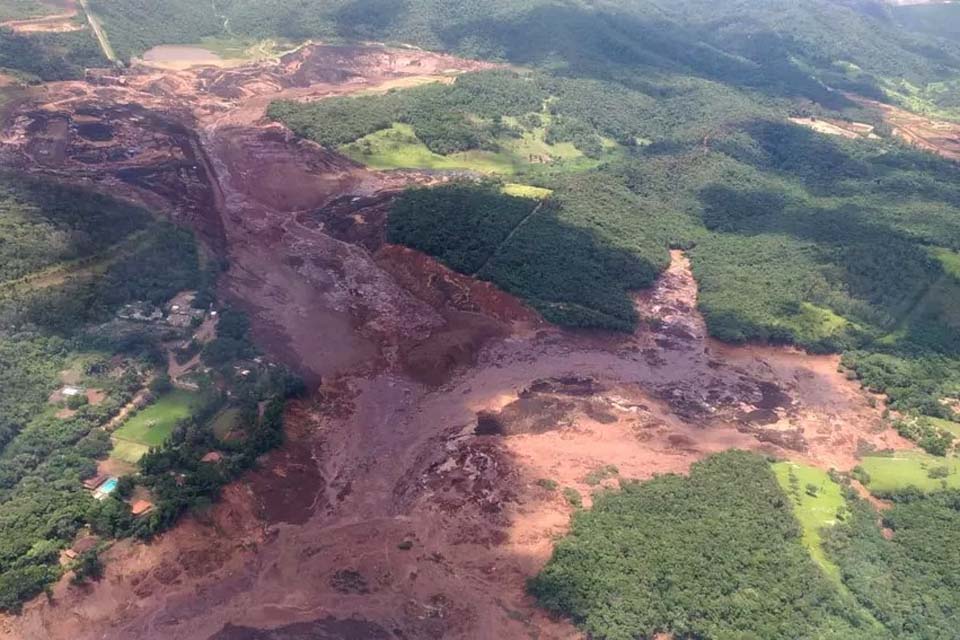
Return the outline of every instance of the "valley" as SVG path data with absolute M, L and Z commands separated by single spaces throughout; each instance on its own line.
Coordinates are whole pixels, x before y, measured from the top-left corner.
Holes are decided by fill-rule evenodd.
M 595 2 L 591 0 L 332 0 L 322 3 L 281 0 L 10 0 L 0 16 L 0 640 L 593 639 L 925 640 L 951 637 L 960 624 L 960 369 L 959 14 L 952 3 L 797 0 Z
M 693 462 L 734 447 L 827 469 L 851 471 L 868 451 L 914 448 L 883 421 L 877 400 L 838 370 L 840 357 L 811 355 L 786 347 L 725 345 L 708 337 L 687 255 L 676 249 L 654 287 L 633 297 L 637 314 L 652 321 L 625 335 L 551 327 L 520 300 L 384 239 L 386 217 L 392 200 L 409 185 L 436 185 L 452 179 L 441 171 L 376 171 L 315 145 L 264 119 L 266 105 L 276 99 L 316 100 L 486 68 L 487 64 L 413 50 L 309 45 L 280 59 L 232 69 L 194 66 L 177 72 L 138 65 L 128 72 L 98 71 L 87 80 L 43 85 L 18 104 L 2 132 L 0 159 L 26 173 L 94 187 L 161 211 L 197 232 L 208 250 L 228 265 L 219 285 L 221 295 L 249 313 L 257 345 L 305 375 L 314 393 L 286 408 L 288 440 L 254 471 L 226 489 L 220 503 L 146 544 L 122 540 L 106 551 L 104 579 L 84 588 L 60 580 L 49 599 L 36 598 L 19 617 L 0 618 L 0 637 L 21 640 L 107 638 L 259 638 L 295 638 L 306 632 L 329 638 L 427 638 L 581 637 L 575 626 L 547 616 L 525 592 L 525 583 L 547 563 L 555 540 L 568 530 L 574 494 L 589 507 L 592 492 L 626 479 L 686 472 Z

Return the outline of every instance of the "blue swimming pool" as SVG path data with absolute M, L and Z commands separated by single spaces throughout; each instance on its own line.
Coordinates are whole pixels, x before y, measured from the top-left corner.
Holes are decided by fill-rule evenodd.
M 103 494 L 110 494 L 116 489 L 118 482 L 118 478 L 110 478 L 100 486 L 96 491 Z

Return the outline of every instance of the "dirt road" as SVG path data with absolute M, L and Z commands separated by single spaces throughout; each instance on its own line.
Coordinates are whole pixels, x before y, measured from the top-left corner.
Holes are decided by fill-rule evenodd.
M 916 147 L 955 161 L 960 160 L 960 124 L 921 116 L 895 106 L 878 102 L 857 96 L 846 94 L 858 103 L 881 113 L 885 122 L 890 125 L 895 136 Z

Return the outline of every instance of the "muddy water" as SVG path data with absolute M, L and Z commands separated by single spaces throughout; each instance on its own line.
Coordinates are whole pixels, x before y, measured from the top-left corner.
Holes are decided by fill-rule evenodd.
M 177 45 L 158 45 L 143 53 L 142 59 L 147 62 L 158 63 L 199 64 L 212 64 L 223 60 L 219 55 L 207 49 L 195 46 Z

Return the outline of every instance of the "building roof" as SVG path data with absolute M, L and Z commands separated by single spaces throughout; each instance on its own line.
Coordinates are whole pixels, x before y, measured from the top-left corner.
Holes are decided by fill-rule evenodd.
M 208 463 L 218 462 L 222 460 L 222 454 L 216 451 L 211 451 L 202 457 L 201 462 Z
M 148 512 L 153 509 L 154 505 L 150 502 L 146 500 L 136 500 L 131 506 L 131 511 L 134 516 L 139 516 L 144 514 Z
M 83 480 L 83 486 L 88 489 L 93 490 L 97 488 L 107 480 L 108 476 L 105 474 L 99 474 L 90 478 Z

